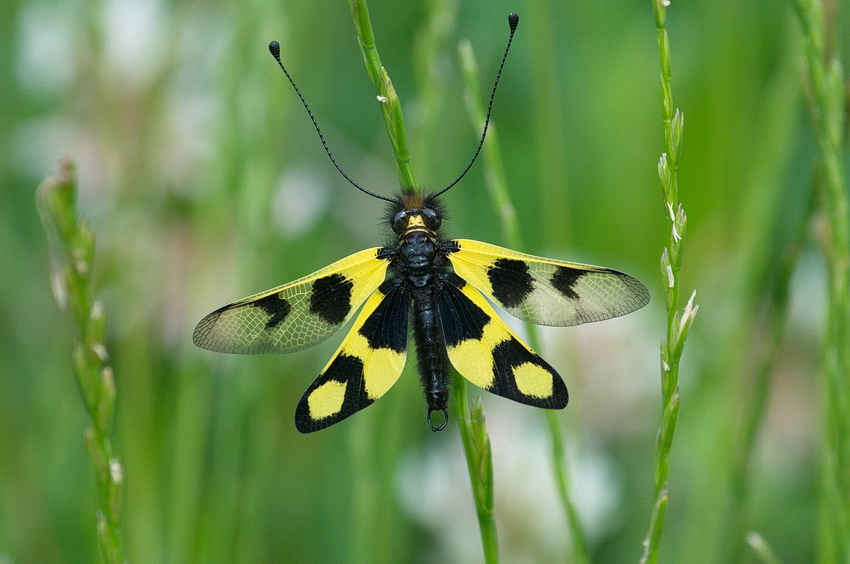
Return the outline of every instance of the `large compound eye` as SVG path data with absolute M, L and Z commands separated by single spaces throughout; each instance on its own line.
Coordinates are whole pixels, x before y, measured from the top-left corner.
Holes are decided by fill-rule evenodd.
M 399 234 L 403 233 L 407 226 L 408 220 L 410 214 L 410 210 L 401 210 L 394 215 L 392 219 L 391 225 L 394 232 Z
M 439 214 L 434 209 L 426 207 L 422 210 L 422 214 L 426 225 L 429 229 L 435 230 L 439 228 L 441 224 L 441 218 Z

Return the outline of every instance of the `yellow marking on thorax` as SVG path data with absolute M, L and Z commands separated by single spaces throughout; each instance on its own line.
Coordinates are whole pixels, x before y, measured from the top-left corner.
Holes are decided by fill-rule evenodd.
M 424 219 L 421 215 L 409 216 L 407 225 L 404 231 L 400 236 L 400 240 L 404 240 L 411 235 L 418 232 L 423 233 L 430 238 L 436 240 L 436 233 L 425 226 Z

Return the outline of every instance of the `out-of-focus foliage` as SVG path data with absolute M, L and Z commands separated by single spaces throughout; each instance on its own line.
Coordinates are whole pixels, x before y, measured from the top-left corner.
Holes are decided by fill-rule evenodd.
M 80 212 L 97 234 L 95 290 L 110 319 L 107 339 L 119 397 L 112 445 L 125 467 L 124 544 L 130 562 L 479 560 L 481 547 L 456 427 L 437 435 L 427 430 L 418 379 L 411 372 L 379 403 L 344 423 L 310 436 L 296 433 L 293 407 L 339 341 L 289 356 L 229 357 L 195 349 L 190 332 L 202 315 L 232 300 L 301 276 L 352 252 L 387 241 L 381 204 L 350 188 L 329 163 L 303 110 L 265 47 L 274 38 L 341 164 L 361 184 L 388 196 L 397 189 L 394 164 L 377 104 L 363 66 L 346 2 L 214 2 L 125 0 L 8 0 L 0 22 L 0 262 L 0 558 L 20 562 L 80 562 L 96 560 L 96 486 L 82 439 L 86 421 L 70 363 L 73 326 L 52 302 L 47 245 L 35 208 L 35 188 L 65 154 L 78 163 Z M 593 562 L 637 560 L 649 520 L 653 448 L 660 410 L 657 353 L 664 326 L 658 266 L 666 228 L 655 166 L 663 146 L 654 22 L 650 3 L 387 2 L 372 0 L 370 8 L 382 59 L 404 106 L 416 177 L 432 187 L 444 186 L 467 164 L 479 132 L 467 120 L 457 44 L 470 39 L 488 86 L 505 44 L 507 11 L 523 16 L 495 106 L 494 118 L 526 251 L 619 268 L 642 278 L 656 301 L 630 317 L 589 326 L 543 331 L 543 355 L 566 377 L 572 403 L 562 415 L 574 490 Z M 759 533 L 784 562 L 816 558 L 820 432 L 818 362 L 824 323 L 825 273 L 819 251 L 805 235 L 822 225 L 810 217 L 819 158 L 807 114 L 799 34 L 790 6 L 766 1 L 674 2 L 668 13 L 676 103 L 687 119 L 679 191 L 689 216 L 682 287 L 699 289 L 700 317 L 691 330 L 680 377 L 682 403 L 670 473 L 670 502 L 661 552 L 666 561 L 715 562 L 739 553 L 729 542 L 750 529 Z M 497 524 L 504 561 L 560 561 L 570 541 L 552 477 L 544 420 L 535 410 L 486 396 L 485 408 L 493 450 Z M 733 467 L 741 424 L 754 402 L 752 386 L 768 341 L 771 298 L 790 246 L 804 242 L 792 271 L 787 326 L 769 381 L 767 409 L 755 441 L 745 489 Z M 479 167 L 444 198 L 449 208 L 448 234 L 503 243 Z

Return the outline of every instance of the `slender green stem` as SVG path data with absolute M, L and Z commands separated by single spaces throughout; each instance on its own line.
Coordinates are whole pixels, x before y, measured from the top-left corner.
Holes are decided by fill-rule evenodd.
M 843 67 L 838 57 L 837 30 L 835 17 L 838 7 L 822 0 L 794 0 L 793 4 L 802 29 L 814 124 L 821 153 L 823 170 L 821 207 L 828 224 L 821 241 L 829 272 L 827 334 L 822 375 L 823 451 L 820 538 L 820 560 L 827 562 L 850 562 L 850 443 L 847 439 L 850 434 L 850 302 L 847 298 L 850 287 L 850 205 L 847 192 L 845 163 L 846 97 Z
M 749 297 L 739 303 L 741 310 L 755 312 L 741 334 L 748 333 L 750 338 L 739 338 L 738 362 L 751 367 L 737 373 L 734 390 L 742 410 L 727 422 L 725 443 L 729 457 L 729 511 L 718 534 L 726 540 L 717 559 L 727 562 L 744 561 L 753 549 L 750 540 L 754 523 L 753 486 L 757 483 L 753 463 L 757 457 L 759 439 L 769 408 L 772 404 L 777 365 L 783 357 L 792 275 L 800 265 L 799 259 L 811 236 L 811 221 L 818 202 L 814 190 L 796 190 L 781 194 L 782 188 L 771 188 L 773 194 L 754 183 L 751 193 L 740 204 L 750 209 L 747 217 L 754 227 L 754 237 L 744 242 L 740 254 L 742 262 L 740 271 L 746 273 L 745 282 Z M 781 130 L 788 126 L 783 118 L 771 120 L 767 137 L 771 139 L 783 139 Z M 771 205 L 786 198 L 794 198 L 794 213 Z M 783 100 L 784 116 L 794 116 L 795 102 Z M 771 168 L 775 159 L 754 158 Z M 777 103 L 779 97 L 787 98 L 787 94 L 781 94 L 766 104 Z M 789 86 L 791 77 L 797 78 L 798 73 L 789 73 Z M 779 182 L 768 180 L 769 184 L 782 186 Z M 788 117 L 788 123 L 796 118 Z
M 377 99 L 381 104 L 382 111 L 396 160 L 399 181 L 403 190 L 418 190 L 412 167 L 402 107 L 395 90 L 386 70 L 383 66 L 378 51 L 366 0 L 349 0 L 359 43 L 369 77 L 375 89 Z
M 523 246 L 514 208 L 508 188 L 496 124 L 491 124 L 487 141 L 482 150 L 488 190 L 498 213 L 504 241 L 508 246 L 519 249 Z M 561 425 L 557 413 L 550 411 L 546 413 L 547 426 L 552 444 L 552 466 L 558 489 L 559 496 L 570 529 L 572 541 L 572 561 L 578 563 L 589 561 L 585 536 L 578 514 L 570 498 L 567 462 Z M 484 97 L 480 87 L 480 75 L 471 45 L 467 42 L 461 42 L 460 51 L 466 85 L 466 97 L 468 113 L 473 126 L 478 126 L 485 121 Z M 529 339 L 534 349 L 539 347 L 536 330 L 532 325 L 529 329 Z
M 565 111 L 563 83 L 558 75 L 559 63 L 563 56 L 563 28 L 558 13 L 561 9 L 556 2 L 525 2 L 522 10 L 527 13 L 525 34 L 531 52 L 529 72 L 533 77 L 548 77 L 544 80 L 533 80 L 528 91 L 528 110 L 533 121 L 533 151 L 537 154 L 534 172 L 537 181 L 545 183 L 546 189 L 540 190 L 536 224 L 545 241 L 562 240 L 569 233 L 572 214 L 564 212 L 571 209 L 572 199 L 570 189 L 571 172 L 568 163 L 569 159 L 555 157 L 568 154 L 569 149 L 563 115 Z
M 499 562 L 498 537 L 493 512 L 493 473 L 491 445 L 487 431 L 483 407 L 480 400 L 475 401 L 470 412 L 469 410 L 465 383 L 459 374 L 455 374 L 452 395 L 454 412 L 461 435 L 475 503 L 485 561 L 489 564 Z
M 654 500 L 648 532 L 643 542 L 644 548 L 642 562 L 656 562 L 668 503 L 668 483 L 670 454 L 677 424 L 680 402 L 678 383 L 680 361 L 687 335 L 699 308 L 694 302 L 695 291 L 684 308 L 680 313 L 680 273 L 686 229 L 687 216 L 679 199 L 678 171 L 683 131 L 683 114 L 674 108 L 671 81 L 670 45 L 666 27 L 666 11 L 668 2 L 664 0 L 653 0 L 659 54 L 662 109 L 665 138 L 665 151 L 658 162 L 658 170 L 667 216 L 670 222 L 667 245 L 662 253 L 661 268 L 667 314 L 666 334 L 661 346 L 661 374 L 662 412 L 655 450 Z
M 807 232 L 802 229 L 783 257 L 778 275 L 765 305 L 764 321 L 760 328 L 755 354 L 759 355 L 759 364 L 745 395 L 747 408 L 740 423 L 736 425 L 736 445 L 732 452 L 731 468 L 732 502 L 729 520 L 729 531 L 726 561 L 742 561 L 747 543 L 765 562 L 765 540 L 749 531 L 747 508 L 751 482 L 749 478 L 755 443 L 769 403 L 772 378 L 776 364 L 779 359 L 784 337 L 789 303 L 789 289 L 791 278 Z
M 398 178 L 403 190 L 416 189 L 417 185 L 411 164 L 404 118 L 400 101 L 386 70 L 382 65 L 378 51 L 366 0 L 350 0 L 349 2 L 358 41 L 369 78 L 375 89 L 396 161 Z M 379 485 L 369 466 L 376 448 L 373 440 L 366 437 L 375 437 L 374 433 L 364 433 L 360 433 L 350 441 L 354 472 L 359 477 L 355 480 L 354 491 L 357 502 L 353 539 L 354 561 L 361 561 L 375 556 L 376 539 L 387 536 L 386 530 L 380 530 L 380 507 L 374 502 Z
M 58 174 L 47 178 L 38 188 L 37 201 L 40 217 L 49 240 L 52 280 L 55 299 L 60 308 L 70 307 L 77 329 L 72 356 L 72 365 L 89 420 L 84 439 L 95 473 L 100 494 L 100 507 L 97 514 L 97 534 L 103 560 L 111 564 L 123 563 L 123 547 L 121 535 L 124 471 L 120 461 L 114 456 L 110 440 L 117 393 L 112 369 L 106 363 L 108 355 L 105 345 L 106 320 L 101 303 L 92 301 L 91 288 L 95 241 L 94 235 L 89 226 L 78 219 L 76 205 L 76 182 L 73 164 L 68 160 L 62 160 Z
M 557 412 L 549 410 L 545 414 L 552 447 L 552 466 L 560 501 L 566 516 L 571 535 L 572 555 L 572 562 L 579 564 L 590 562 L 586 537 L 578 512 L 572 500 L 570 492 L 569 472 L 565 450 L 565 443 L 560 419 Z M 534 342 L 532 346 L 538 346 Z
M 470 413 L 466 395 L 465 381 L 455 372 L 453 382 L 453 413 L 460 430 L 472 485 L 472 491 L 477 511 L 484 555 L 488 563 L 499 562 L 498 540 L 493 513 L 493 481 L 492 458 L 483 410 L 479 402 Z M 400 101 L 386 71 L 380 62 L 366 0 L 349 0 L 365 64 L 378 96 L 396 159 L 402 190 L 418 190 L 411 165 L 404 120 Z

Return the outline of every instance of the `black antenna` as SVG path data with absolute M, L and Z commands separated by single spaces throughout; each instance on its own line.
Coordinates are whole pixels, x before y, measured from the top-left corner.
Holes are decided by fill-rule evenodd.
M 430 196 L 430 201 L 447 191 L 459 182 L 471 168 L 479 155 L 485 139 L 489 124 L 496 91 L 519 20 L 518 13 L 509 13 L 508 18 L 510 33 L 504 54 L 500 63 L 490 96 L 483 131 L 478 145 L 470 161 L 458 177 L 447 186 L 438 192 Z M 269 50 L 277 62 L 305 108 L 316 130 L 325 151 L 334 166 L 347 181 L 356 188 L 366 194 L 385 201 L 396 203 L 394 199 L 379 195 L 361 186 L 348 175 L 335 160 L 329 148 L 315 117 L 297 86 L 280 59 L 280 45 L 276 40 L 269 43 Z
M 316 120 L 305 99 L 292 78 L 282 63 L 280 56 L 280 45 L 276 40 L 269 43 L 269 50 L 283 71 L 299 98 L 306 110 L 317 132 L 326 153 L 335 167 L 346 180 L 356 188 L 368 195 L 392 203 L 396 203 L 396 200 L 371 192 L 360 185 L 351 178 L 346 173 L 336 161 L 333 156 L 325 140 L 322 132 Z
M 514 13 L 509 13 L 508 18 L 510 33 L 504 54 L 498 69 L 496 77 L 490 96 L 484 125 L 480 141 L 470 161 L 466 167 L 456 179 L 443 189 L 429 197 L 430 201 L 447 191 L 459 182 L 470 169 L 476 160 L 483 146 L 490 120 L 495 95 L 503 68 L 505 64 L 507 57 L 519 20 L 518 14 Z

